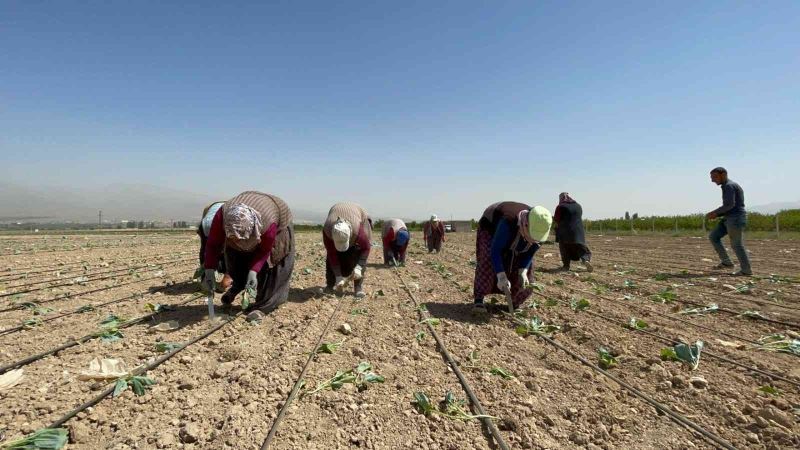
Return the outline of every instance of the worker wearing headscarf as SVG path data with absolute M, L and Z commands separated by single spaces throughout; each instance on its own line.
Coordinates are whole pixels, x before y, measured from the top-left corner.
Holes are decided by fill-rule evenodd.
M 404 222 L 400 219 L 390 219 L 383 222 L 382 236 L 384 261 L 386 265 L 400 264 L 404 264 L 406 260 L 406 253 L 408 245 L 410 241 L 410 234 Z
M 253 312 L 260 311 L 262 316 L 287 300 L 294 263 L 295 249 L 291 212 L 287 204 L 277 196 L 248 190 L 225 202 L 214 215 L 205 251 L 204 266 L 208 277 L 212 275 L 220 257 L 224 254 L 227 269 L 234 283 L 222 297 L 223 304 L 231 304 L 237 294 L 246 289 L 256 291 L 255 299 L 248 309 Z
M 432 251 L 441 252 L 442 244 L 445 240 L 445 231 L 443 223 L 439 220 L 438 216 L 434 214 L 431 217 L 429 221 L 425 222 L 423 230 L 423 237 L 430 254 Z
M 592 272 L 593 268 L 590 262 L 591 258 L 591 252 L 586 245 L 584 227 L 582 219 L 582 207 L 566 192 L 562 192 L 559 196 L 559 203 L 555 210 L 554 217 L 556 240 L 559 244 L 560 253 L 563 266 L 562 270 L 569 270 L 571 261 L 581 261 L 589 273 Z
M 200 240 L 199 263 L 202 269 L 205 259 L 205 250 L 213 219 L 216 213 L 225 202 L 215 202 L 204 208 L 200 224 L 198 226 L 197 230 Z M 231 277 L 226 273 L 224 258 L 220 258 L 216 270 L 216 279 L 222 274 L 224 275 L 220 283 L 217 284 L 217 291 L 221 292 L 228 288 L 232 281 Z M 202 273 L 201 280 L 201 284 L 205 286 L 204 280 L 205 278 L 205 272 Z
M 477 312 L 486 310 L 483 303 L 485 295 L 510 292 L 514 308 L 519 306 L 533 293 L 530 284 L 532 279 L 534 254 L 540 247 L 540 243 L 548 239 L 552 219 L 549 211 L 541 206 L 531 207 L 522 203 L 506 201 L 490 205 L 484 212 L 479 222 L 476 240 L 476 265 L 474 285 L 474 301 Z
M 323 228 L 323 242 L 327 252 L 326 265 L 326 285 L 328 289 L 343 290 L 347 282 L 353 280 L 355 297 L 364 297 L 363 286 L 363 279 L 366 269 L 367 259 L 371 249 L 372 227 L 372 221 L 366 211 L 360 206 L 351 202 L 342 202 L 334 205 L 330 210 Z

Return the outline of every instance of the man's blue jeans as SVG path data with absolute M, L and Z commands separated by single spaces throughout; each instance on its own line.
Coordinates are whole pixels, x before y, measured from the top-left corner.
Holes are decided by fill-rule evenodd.
M 752 271 L 748 255 L 743 245 L 744 233 L 747 221 L 745 213 L 741 215 L 729 216 L 722 217 L 715 229 L 709 234 L 709 238 L 720 259 L 721 264 L 734 266 L 721 240 L 726 235 L 730 236 L 731 245 L 739 261 L 741 267 L 741 271 L 745 273 L 751 273 Z

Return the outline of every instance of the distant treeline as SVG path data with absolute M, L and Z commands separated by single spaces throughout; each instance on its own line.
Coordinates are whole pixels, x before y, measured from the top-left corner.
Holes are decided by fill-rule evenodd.
M 635 213 L 633 216 L 609 219 L 589 220 L 583 220 L 586 228 L 590 232 L 613 231 L 672 231 L 713 229 L 718 220 L 706 220 L 704 214 L 673 216 L 656 216 L 640 217 Z M 747 230 L 752 231 L 800 231 L 800 209 L 783 210 L 776 214 L 770 214 L 748 213 Z

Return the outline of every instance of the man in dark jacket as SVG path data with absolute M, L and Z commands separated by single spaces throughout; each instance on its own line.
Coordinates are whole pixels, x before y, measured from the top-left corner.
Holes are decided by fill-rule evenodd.
M 738 276 L 752 276 L 752 271 L 748 255 L 743 243 L 747 217 L 745 207 L 743 189 L 736 183 L 728 179 L 728 175 L 726 169 L 722 167 L 717 167 L 710 172 L 711 181 L 720 186 L 722 191 L 723 205 L 705 215 L 709 219 L 720 218 L 716 228 L 709 234 L 709 238 L 720 259 L 720 263 L 714 269 L 729 269 L 735 267 L 721 241 L 726 234 L 730 236 L 731 245 L 740 263 L 740 270 L 732 274 Z
M 581 261 L 588 272 L 592 272 L 593 268 L 590 262 L 591 258 L 591 252 L 585 242 L 585 235 L 584 226 L 582 220 L 582 207 L 565 192 L 562 192 L 559 196 L 559 203 L 555 211 L 553 221 L 556 227 L 556 240 L 559 244 L 559 248 L 563 265 L 562 270 L 569 271 L 571 261 Z

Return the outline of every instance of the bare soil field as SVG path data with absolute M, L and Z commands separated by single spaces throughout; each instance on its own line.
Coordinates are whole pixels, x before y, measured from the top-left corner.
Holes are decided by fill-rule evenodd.
M 709 269 L 717 262 L 708 240 L 695 238 L 589 236 L 595 270 L 591 274 L 575 262 L 571 272 L 561 272 L 557 245 L 545 244 L 536 255 L 535 293 L 515 316 L 505 313 L 503 297 L 490 315 L 474 315 L 471 307 L 475 248 L 474 233 L 450 233 L 441 254 L 429 254 L 413 239 L 405 268 L 383 267 L 378 239 L 369 258 L 364 299 L 324 293 L 324 250 L 319 233 L 298 233 L 297 260 L 289 300 L 259 323 L 246 323 L 236 301 L 228 320 L 210 323 L 204 298 L 194 277 L 200 240 L 190 234 L 35 236 L 0 236 L 0 376 L 22 369 L 18 384 L 0 390 L 0 445 L 61 422 L 69 431 L 68 449 L 258 449 L 274 428 L 269 448 L 482 449 L 504 448 L 553 449 L 691 449 L 724 448 L 785 449 L 800 447 L 800 353 L 765 351 L 762 338 L 774 334 L 800 340 L 800 242 L 749 240 L 756 277 L 737 278 Z M 155 364 L 145 375 L 156 382 L 139 397 L 129 388 L 117 396 L 107 395 L 115 383 L 78 379 L 95 357 L 124 359 L 129 368 Z M 421 414 L 414 395 L 424 392 L 437 409 L 448 392 L 464 401 L 467 414 L 479 414 L 445 355 L 452 358 L 501 437 L 496 439 L 481 419 L 458 420 L 440 413 Z M 384 382 L 343 384 L 341 388 L 313 391 L 338 373 L 353 369 L 365 361 Z M 705 343 L 697 368 L 661 355 L 665 348 L 698 341 Z M 517 325 L 534 318 L 559 330 L 521 333 Z M 601 347 L 616 359 L 610 367 L 599 369 Z M 114 314 L 118 324 L 109 334 L 100 324 Z M 156 327 L 176 321 L 178 326 L 163 332 Z

